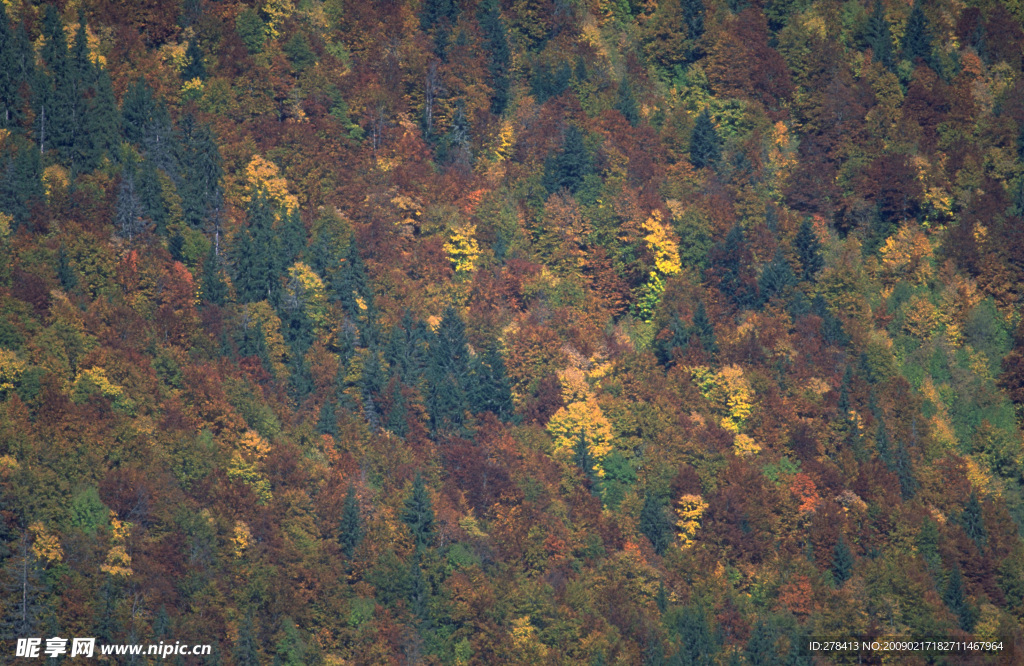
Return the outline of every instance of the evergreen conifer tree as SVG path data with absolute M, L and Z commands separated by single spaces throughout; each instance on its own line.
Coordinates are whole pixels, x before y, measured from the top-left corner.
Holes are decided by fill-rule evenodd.
M 218 305 L 223 305 L 227 302 L 228 290 L 223 275 L 220 258 L 216 253 L 216 246 L 211 242 L 209 251 L 203 263 L 202 286 L 203 302 Z
M 140 78 L 130 85 L 125 93 L 122 103 L 121 113 L 122 117 L 122 126 L 125 136 L 129 141 L 138 145 L 142 145 L 148 127 L 154 118 L 155 104 L 153 97 L 153 92 L 145 80 Z
M 78 285 L 78 281 L 73 269 L 70 264 L 65 246 L 62 242 L 59 249 L 57 267 L 57 275 L 63 290 L 69 291 Z
M 983 550 L 987 542 L 987 531 L 984 524 L 982 508 L 981 504 L 976 493 L 972 491 L 968 501 L 965 505 L 960 517 L 960 522 L 967 536 L 972 539 L 980 550 Z
M 697 117 L 690 139 L 690 160 L 695 168 L 714 167 L 721 159 L 721 140 L 706 107 Z
M 203 81 L 206 79 L 206 72 L 205 65 L 203 61 L 203 53 L 198 44 L 198 40 L 194 38 L 189 41 L 185 54 L 186 64 L 182 71 L 182 77 L 184 81 L 190 81 L 196 79 Z
M 0 109 L 4 113 L 0 118 L 0 128 L 14 127 L 20 114 L 22 100 L 19 91 L 21 81 L 18 79 L 17 62 L 17 48 L 14 32 L 10 29 L 6 7 L 5 3 L 0 3 Z
M 219 208 L 223 199 L 220 183 L 223 173 L 221 156 L 212 131 L 208 125 L 196 122 L 191 114 L 187 114 L 180 123 L 182 138 L 180 161 L 184 171 L 180 191 L 186 221 L 194 228 L 201 228 L 207 221 L 212 210 Z
M 126 168 L 122 173 L 118 192 L 115 223 L 120 235 L 126 238 L 131 242 L 134 237 L 142 233 L 147 226 L 147 222 L 143 217 L 143 210 L 135 191 L 134 175 Z
M 841 533 L 835 547 L 831 570 L 833 577 L 837 584 L 841 586 L 852 576 L 854 561 L 854 557 L 844 537 Z
M 706 612 L 700 608 L 691 604 L 680 608 L 670 616 L 669 624 L 679 637 L 680 649 L 674 657 L 672 664 L 681 664 L 697 666 L 711 666 L 716 663 L 715 656 L 719 650 L 718 641 L 710 626 Z
M 336 412 L 334 402 L 330 399 L 326 399 L 321 407 L 317 425 L 317 432 L 321 434 L 328 434 L 334 436 L 338 435 Z
M 477 19 L 484 37 L 491 83 L 491 112 L 499 115 L 503 113 L 508 103 L 510 86 L 511 52 L 508 42 L 507 30 L 500 16 L 500 7 L 497 0 L 485 0 L 477 8 Z
M 43 149 L 52 148 L 57 150 L 62 160 L 68 163 L 72 162 L 78 119 L 75 114 L 81 107 L 78 82 L 72 68 L 63 23 L 55 6 L 47 4 L 42 27 L 44 42 L 41 53 L 48 71 L 39 71 L 36 81 L 36 113 L 39 142 Z
M 662 556 L 671 543 L 673 534 L 673 527 L 666 513 L 665 501 L 650 489 L 645 494 L 644 503 L 640 514 L 639 529 L 650 540 L 656 553 Z
M 715 334 L 713 326 L 708 316 L 703 302 L 699 301 L 693 317 L 692 334 L 696 336 L 704 350 L 709 354 L 716 354 L 718 350 L 717 340 Z
M 970 631 L 974 628 L 975 620 L 973 610 L 968 603 L 961 573 L 958 565 L 954 563 L 943 593 L 943 600 L 947 606 L 957 618 L 961 629 L 965 631 Z
M 816 274 L 823 267 L 823 260 L 820 254 L 820 243 L 809 220 L 804 220 L 800 227 L 794 244 L 802 270 L 802 279 L 813 282 Z
M 930 570 L 934 573 L 939 571 L 941 564 L 941 560 L 938 548 L 940 535 L 938 529 L 937 523 L 930 518 L 926 518 L 915 541 L 918 552 L 928 565 Z
M 885 424 L 880 418 L 876 434 L 876 447 L 879 458 L 885 465 L 891 469 L 893 464 L 891 444 Z
M 165 604 L 161 604 L 154 618 L 152 629 L 154 638 L 158 641 L 171 637 L 171 621 Z
M 247 210 L 248 227 L 241 230 L 235 244 L 235 283 L 240 303 L 253 302 L 267 299 L 272 300 L 277 291 L 278 279 L 277 264 L 279 260 L 278 240 L 273 228 L 275 214 L 272 205 L 263 191 L 259 189 L 254 195 Z
M 623 76 L 620 82 L 617 101 L 614 108 L 619 111 L 632 126 L 636 126 L 640 122 L 640 117 L 635 98 L 627 76 Z
M 570 125 L 564 133 L 562 147 L 557 155 L 548 159 L 545 164 L 544 184 L 549 193 L 553 193 L 563 188 L 574 194 L 583 183 L 585 177 L 592 172 L 592 165 L 590 156 L 584 143 L 584 136 L 581 130 L 574 125 Z
M 747 663 L 753 666 L 782 666 L 783 662 L 779 657 L 776 644 L 778 640 L 778 633 L 776 629 L 770 622 L 760 619 L 755 625 L 748 640 L 745 652 Z
M 910 16 L 907 23 L 902 43 L 902 58 L 914 62 L 919 59 L 924 59 L 926 64 L 930 64 L 932 53 L 932 39 L 927 18 L 924 13 L 922 0 L 915 0 Z
M 592 494 L 599 497 L 601 492 L 600 485 L 600 478 L 597 472 L 596 462 L 589 449 L 585 433 L 581 431 L 577 439 L 574 449 L 574 462 L 581 469 L 587 486 Z
M 341 547 L 346 556 L 351 558 L 363 539 L 364 533 L 361 515 L 354 486 L 350 485 L 345 498 L 338 534 L 338 540 Z
M 93 93 L 87 104 L 81 135 L 83 141 L 80 158 L 84 169 L 94 169 L 100 164 L 104 156 L 112 154 L 118 145 L 120 132 L 119 124 L 120 116 L 109 73 L 105 69 L 97 68 Z
M 402 391 L 402 386 L 400 381 L 393 381 L 390 385 L 390 403 L 387 415 L 386 429 L 400 437 L 405 437 L 408 433 L 408 425 L 407 420 L 408 414 L 408 410 L 405 397 Z
M 260 666 L 261 662 L 256 634 L 254 613 L 251 609 L 246 615 L 239 627 L 238 635 L 233 652 L 234 663 L 238 666 Z
M 306 245 L 306 230 L 298 210 L 296 209 L 283 217 L 280 230 L 278 235 L 280 250 L 279 270 L 283 272 L 298 260 Z
M 893 471 L 895 471 L 899 479 L 901 494 L 904 500 L 908 500 L 914 497 L 919 486 L 917 479 L 915 478 L 911 461 L 906 445 L 902 440 L 897 445 L 893 460 Z
M 410 529 L 417 549 L 422 549 L 433 545 L 435 536 L 435 528 L 434 524 L 435 516 L 432 506 L 432 502 L 426 488 L 422 475 L 417 471 L 414 478 L 410 497 L 406 499 L 401 517 L 403 521 Z
M 758 284 L 762 303 L 768 303 L 772 298 L 784 296 L 787 290 L 796 283 L 796 279 L 789 264 L 780 247 L 776 251 L 772 261 L 766 264 L 759 279 Z
M 661 614 L 664 614 L 667 610 L 669 601 L 668 600 L 668 594 L 663 581 L 659 580 L 659 586 L 656 598 L 656 604 Z
M 677 313 L 673 313 L 667 325 L 667 332 L 658 337 L 654 343 L 654 350 L 660 364 L 668 368 L 674 364 L 673 353 L 675 349 L 685 347 L 692 333 Z
M 154 221 L 155 232 L 161 236 L 167 236 L 167 223 L 169 216 L 168 208 L 164 198 L 163 191 L 157 169 L 151 160 L 143 160 L 137 171 L 136 184 L 136 190 L 144 211 L 144 216 Z
M 893 68 L 895 64 L 891 32 L 888 22 L 885 17 L 884 10 L 881 0 L 875 0 L 872 13 L 868 21 L 865 34 L 867 45 L 873 50 L 873 59 L 889 69 Z

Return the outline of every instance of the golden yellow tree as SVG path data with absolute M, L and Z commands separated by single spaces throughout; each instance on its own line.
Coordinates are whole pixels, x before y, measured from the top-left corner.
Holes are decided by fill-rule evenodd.
M 700 495 L 690 494 L 684 494 L 678 499 L 675 511 L 677 515 L 677 521 L 676 525 L 679 531 L 678 536 L 681 548 L 687 548 L 693 544 L 696 533 L 700 526 L 700 521 L 708 505 Z
M 451 229 L 448 239 L 444 245 L 445 250 L 458 277 L 464 277 L 470 274 L 475 270 L 478 257 L 480 252 L 478 243 L 475 237 L 476 225 L 470 224 L 462 224 Z
M 298 207 L 298 201 L 296 196 L 289 193 L 287 180 L 281 174 L 277 165 L 259 155 L 254 155 L 246 169 L 246 179 L 249 191 L 242 198 L 248 204 L 256 192 L 261 189 L 268 198 L 288 214 L 294 212 Z

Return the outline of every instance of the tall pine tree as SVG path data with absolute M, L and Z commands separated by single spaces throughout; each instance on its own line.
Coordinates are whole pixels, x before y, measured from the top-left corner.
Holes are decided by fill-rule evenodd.
M 690 160 L 695 168 L 714 167 L 721 159 L 721 140 L 706 107 L 697 117 L 690 139 Z

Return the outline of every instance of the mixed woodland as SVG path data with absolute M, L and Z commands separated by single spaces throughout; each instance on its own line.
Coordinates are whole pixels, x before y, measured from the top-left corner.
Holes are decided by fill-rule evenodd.
M 421 664 L 755 665 L 812 663 L 806 642 L 817 637 L 919 637 L 1002 642 L 997 654 L 901 656 L 902 663 L 1014 663 L 1024 642 L 1024 2 L 1016 0 L 2 0 L 0 25 L 0 638 L 96 636 L 100 643 L 212 643 L 211 664 Z

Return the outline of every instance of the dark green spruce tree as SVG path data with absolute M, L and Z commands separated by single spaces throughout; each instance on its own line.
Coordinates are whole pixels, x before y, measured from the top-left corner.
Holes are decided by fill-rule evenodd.
M 667 509 L 664 498 L 649 488 L 645 494 L 643 506 L 641 510 L 639 524 L 640 530 L 651 542 L 656 553 L 662 556 L 671 543 L 674 532 L 672 524 L 666 513 Z
M 962 576 L 958 565 L 954 562 L 943 595 L 943 600 L 951 612 L 956 616 L 961 629 L 965 631 L 971 631 L 974 627 L 976 617 L 972 608 L 968 602 Z
M 780 247 L 776 251 L 772 261 L 765 265 L 758 281 L 761 303 L 766 304 L 774 298 L 784 297 L 788 291 L 796 282 L 793 272 Z
M 932 54 L 932 38 L 928 20 L 923 10 L 923 3 L 919 0 L 915 0 L 905 31 L 901 46 L 903 59 L 915 62 L 919 59 L 924 60 L 926 64 L 931 64 Z
M 632 88 L 629 82 L 628 74 L 621 79 L 618 91 L 618 97 L 614 108 L 619 111 L 632 126 L 636 126 L 640 120 L 639 112 Z
M 844 536 L 841 534 L 834 549 L 831 571 L 834 579 L 838 586 L 842 586 L 852 575 L 854 563 L 854 556 L 847 543 Z
M 712 355 L 716 354 L 718 350 L 717 340 L 714 329 L 703 302 L 698 302 L 693 318 L 693 322 L 691 331 L 691 335 L 696 337 L 704 351 Z
M 805 219 L 801 225 L 794 242 L 794 246 L 802 271 L 802 279 L 813 282 L 816 275 L 823 266 L 823 260 L 820 253 L 821 245 L 810 221 Z
M 592 173 L 593 168 L 590 156 L 584 143 L 584 136 L 582 131 L 574 125 L 570 125 L 565 131 L 561 149 L 555 156 L 549 157 L 545 164 L 545 171 L 543 179 L 544 185 L 550 194 L 564 189 L 574 194 L 583 183 L 586 176 Z
M 485 51 L 488 57 L 488 67 L 491 83 L 491 112 L 499 115 L 503 113 L 508 103 L 511 83 L 510 74 L 512 59 L 508 39 L 507 30 L 500 14 L 500 7 L 497 0 L 484 0 L 477 8 L 477 19 L 484 37 Z
M 574 463 L 580 468 L 587 487 L 593 495 L 600 497 L 601 491 L 600 477 L 596 465 L 596 461 L 590 451 L 585 433 L 581 431 L 576 441 L 574 448 Z
M 334 436 L 338 436 L 337 418 L 335 406 L 333 400 L 329 398 L 324 401 L 320 410 L 317 425 L 317 432 L 320 434 L 328 434 Z
M 251 608 L 239 626 L 238 636 L 233 651 L 234 663 L 238 666 L 260 666 L 261 660 L 255 626 L 255 617 Z
M 239 301 L 243 303 L 254 302 L 268 299 L 272 300 L 277 290 L 279 279 L 277 268 L 279 257 L 278 239 L 274 230 L 275 211 L 264 191 L 258 190 L 254 195 L 247 209 L 248 225 L 239 232 L 234 249 L 235 284 Z
M 346 495 L 338 532 L 338 538 L 339 544 L 347 557 L 351 558 L 365 536 L 357 497 L 354 486 L 350 485 Z
M 895 64 L 891 31 L 888 22 L 885 17 L 884 9 L 881 0 L 875 0 L 872 13 L 865 29 L 865 41 L 872 50 L 874 60 L 892 71 Z
M 721 161 L 721 140 L 706 107 L 697 117 L 690 139 L 690 160 L 695 168 L 713 167 Z
M 209 251 L 203 263 L 202 284 L 202 294 L 203 302 L 215 305 L 222 306 L 227 302 L 228 290 L 225 281 L 220 257 L 216 253 L 216 246 L 211 242 Z
M 408 527 L 413 537 L 416 548 L 421 549 L 432 546 L 435 539 L 435 516 L 430 497 L 421 473 L 417 472 L 414 477 L 412 489 L 410 495 L 405 501 L 401 519 Z

